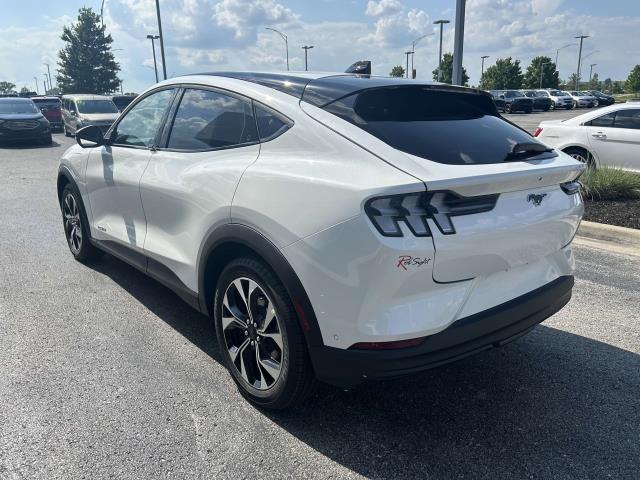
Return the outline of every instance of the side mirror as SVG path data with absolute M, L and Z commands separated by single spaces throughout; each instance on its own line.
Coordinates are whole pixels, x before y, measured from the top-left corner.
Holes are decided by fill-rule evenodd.
M 98 126 L 90 125 L 83 128 L 79 129 L 76 133 L 75 137 L 78 144 L 83 148 L 91 148 L 99 146 L 104 144 L 104 138 L 101 130 Z M 91 142 L 90 144 L 84 144 L 82 141 Z

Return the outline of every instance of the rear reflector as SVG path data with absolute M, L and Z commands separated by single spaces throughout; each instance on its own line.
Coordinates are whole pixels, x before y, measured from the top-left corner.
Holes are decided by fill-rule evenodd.
M 353 344 L 349 349 L 352 350 L 382 350 L 397 349 L 408 348 L 417 346 L 423 342 L 426 337 L 420 337 L 412 339 L 395 341 L 383 342 L 365 342 Z
M 534 137 L 538 137 L 543 130 L 543 128 L 541 127 L 537 127 L 533 135 Z

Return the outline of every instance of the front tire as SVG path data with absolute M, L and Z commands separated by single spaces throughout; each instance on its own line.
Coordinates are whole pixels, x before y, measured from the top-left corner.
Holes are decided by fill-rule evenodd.
M 101 251 L 91 244 L 87 218 L 79 193 L 70 183 L 64 187 L 61 199 L 61 204 L 63 224 L 65 235 L 69 249 L 76 260 L 80 262 L 85 263 L 100 257 Z
M 512 113 L 512 108 L 511 104 L 507 103 L 504 108 L 505 109 L 505 113 Z
M 214 305 L 214 320 L 218 342 L 225 364 L 242 395 L 254 404 L 268 409 L 281 410 L 303 402 L 311 392 L 316 382 L 305 342 L 294 307 L 282 283 L 267 265 L 257 259 L 243 257 L 231 261 L 221 273 L 216 287 Z

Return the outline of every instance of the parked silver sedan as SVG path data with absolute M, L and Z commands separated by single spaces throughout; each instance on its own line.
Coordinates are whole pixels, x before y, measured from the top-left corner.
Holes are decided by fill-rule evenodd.
M 572 98 L 574 107 L 577 108 L 591 108 L 597 105 L 597 99 L 593 96 L 585 92 L 575 91 L 567 91 L 566 93 Z

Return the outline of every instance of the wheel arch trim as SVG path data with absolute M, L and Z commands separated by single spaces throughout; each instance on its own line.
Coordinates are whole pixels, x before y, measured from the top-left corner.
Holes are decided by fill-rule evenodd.
M 216 228 L 209 232 L 202 243 L 199 251 L 197 263 L 198 286 L 200 309 L 205 314 L 212 315 L 213 294 L 217 280 L 225 265 L 232 258 L 220 257 L 221 264 L 211 264 L 216 258 L 220 252 L 224 252 L 226 248 L 238 247 L 258 256 L 271 268 L 283 284 L 294 306 L 304 335 L 308 346 L 322 346 L 323 344 L 318 322 L 309 298 L 299 278 L 280 250 L 266 237 L 255 229 L 242 224 L 230 223 Z

